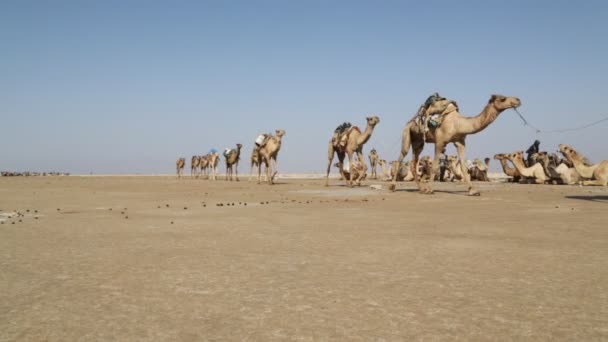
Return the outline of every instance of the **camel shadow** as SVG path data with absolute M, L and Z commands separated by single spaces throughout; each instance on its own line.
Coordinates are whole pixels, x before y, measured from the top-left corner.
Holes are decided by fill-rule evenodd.
M 468 192 L 469 191 L 463 190 L 434 190 L 435 195 L 436 194 L 442 193 L 453 195 L 458 195 L 462 196 L 463 195 L 468 197 L 470 196 L 467 196 Z M 415 188 L 411 188 L 413 189 L 396 189 L 395 192 L 414 193 L 419 193 L 419 189 Z M 426 195 L 421 193 L 420 193 L 420 195 Z
M 608 203 L 608 195 L 573 195 L 571 196 L 565 196 L 565 198 L 572 199 L 584 200 L 603 203 Z

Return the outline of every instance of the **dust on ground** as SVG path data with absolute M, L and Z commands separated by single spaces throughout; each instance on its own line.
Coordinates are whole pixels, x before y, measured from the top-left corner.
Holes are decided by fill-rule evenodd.
M 44 178 L 0 178 L 0 340 L 186 340 L 362 340 L 606 340 L 608 331 L 608 192 L 601 188 L 490 183 L 478 184 L 482 197 L 468 197 L 462 184 L 436 184 L 436 195 L 419 195 L 411 183 L 403 183 L 395 194 L 367 187 L 348 189 L 335 179 L 327 189 L 323 180 L 284 180 L 272 187 L 245 181 L 233 182 L 153 177 L 50 177 Z

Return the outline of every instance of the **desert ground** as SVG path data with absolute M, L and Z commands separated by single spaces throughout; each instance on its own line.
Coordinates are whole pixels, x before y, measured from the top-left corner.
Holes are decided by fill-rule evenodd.
M 261 341 L 284 340 L 321 341 L 472 340 L 552 340 L 587 341 L 608 340 L 608 189 L 593 187 L 478 183 L 482 197 L 468 197 L 462 184 L 437 183 L 435 195 L 418 195 L 412 183 L 402 183 L 396 193 L 364 187 L 349 189 L 337 180 L 327 189 L 319 179 L 282 179 L 274 187 L 246 181 L 231 182 L 169 177 L 68 177 L 0 177 L 0 341 L 67 341 L 115 340 L 126 341 Z M 366 180 L 366 185 L 387 183 Z

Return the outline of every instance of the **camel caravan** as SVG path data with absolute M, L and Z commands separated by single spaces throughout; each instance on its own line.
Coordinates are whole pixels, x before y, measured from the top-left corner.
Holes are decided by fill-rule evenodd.
M 490 158 L 466 160 L 466 136 L 480 132 L 494 122 L 503 111 L 520 107 L 520 98 L 495 94 L 490 97 L 487 103 L 478 115 L 469 117 L 461 114 L 457 103 L 434 93 L 420 106 L 416 114 L 406 123 L 401 136 L 401 148 L 397 159 L 390 162 L 380 158 L 378 151 L 373 147 L 368 156 L 371 170 L 370 180 L 390 181 L 388 189 L 395 192 L 398 182 L 414 181 L 422 194 L 433 194 L 433 181 L 464 182 L 469 195 L 476 196 L 480 194 L 471 181 L 490 182 L 488 175 Z M 606 186 L 608 178 L 608 161 L 592 164 L 569 145 L 560 145 L 559 149 L 564 158 L 560 158 L 554 153 L 539 151 L 539 140 L 526 151 L 527 159 L 522 151 L 495 154 L 493 158 L 499 162 L 508 181 L 515 183 L 600 185 Z M 329 186 L 329 178 L 332 166 L 337 168 L 341 181 L 345 181 L 346 186 L 361 185 L 367 178 L 367 167 L 363 150 L 380 121 L 379 116 L 368 116 L 364 130 L 346 121 L 335 129 L 328 144 L 328 159 L 324 185 Z M 257 168 L 257 183 L 266 182 L 272 185 L 278 173 L 277 160 L 285 130 L 277 129 L 274 134 L 261 134 L 255 139 L 250 159 L 250 181 L 255 177 L 253 168 Z M 217 166 L 221 156 L 213 149 L 205 156 L 193 156 L 191 160 L 191 177 L 217 180 Z M 226 148 L 223 153 L 227 181 L 239 181 L 238 172 L 242 143 L 233 148 Z M 425 144 L 434 144 L 434 156 L 420 156 Z M 182 177 L 186 158 L 179 158 L 176 163 L 178 179 Z M 457 155 L 446 155 L 447 144 L 454 144 Z M 411 148 L 412 160 L 404 161 Z M 337 155 L 337 163 L 331 163 Z M 266 173 L 261 173 L 263 165 Z

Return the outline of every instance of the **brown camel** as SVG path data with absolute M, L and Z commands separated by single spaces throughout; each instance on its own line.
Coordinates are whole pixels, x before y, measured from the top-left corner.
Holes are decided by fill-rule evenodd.
M 511 161 L 518 171 L 523 177 L 529 178 L 533 178 L 537 184 L 543 184 L 548 178 L 545 174 L 544 170 L 541 164 L 537 163 L 527 168 L 524 163 L 523 151 L 518 151 L 513 153 L 504 155 L 505 157 Z
M 280 150 L 282 142 L 282 138 L 285 134 L 285 130 L 277 129 L 274 136 L 270 135 L 263 145 L 258 147 L 258 184 L 262 183 L 261 182 L 261 167 L 264 163 L 266 170 L 266 176 L 269 184 L 274 184 L 274 178 L 278 172 L 278 165 L 277 160 L 278 154 Z
M 487 175 L 487 170 L 488 172 L 489 166 L 490 158 L 485 158 L 483 163 L 477 159 L 474 161 L 472 167 L 468 170 L 471 180 L 476 181 L 490 182 L 489 181 L 489 179 Z
M 447 164 L 448 168 L 451 172 L 452 176 L 451 181 L 457 180 L 463 180 L 463 173 L 460 160 L 458 160 L 458 157 L 454 155 L 450 155 L 447 159 Z
M 442 122 L 438 127 L 427 132 L 414 118 L 407 123 L 402 135 L 402 145 L 399 162 L 405 158 L 411 146 L 413 151 L 413 165 L 417 165 L 419 156 L 423 149 L 425 143 L 435 143 L 435 153 L 431 181 L 423 186 L 416 176 L 416 182 L 421 193 L 433 194 L 432 185 L 434 176 L 438 171 L 440 154 L 449 142 L 456 146 L 461 164 L 461 170 L 468 188 L 469 195 L 479 195 L 478 191 L 474 189 L 464 163 L 465 157 L 465 140 L 467 135 L 478 133 L 494 122 L 500 113 L 507 109 L 519 107 L 521 102 L 518 98 L 499 95 L 492 95 L 487 104 L 480 114 L 474 117 L 465 117 L 460 114 L 456 105 L 451 102 L 441 114 Z M 396 189 L 396 180 L 393 178 L 392 191 Z
M 514 182 L 519 182 L 521 179 L 521 175 L 517 169 L 513 167 L 510 167 L 507 162 L 508 159 L 506 158 L 505 154 L 496 154 L 495 156 L 494 154 L 494 159 L 499 161 L 500 162 L 503 169 L 503 171 L 507 176 L 511 177 L 511 181 Z
M 257 167 L 259 163 L 259 158 L 258 160 L 259 154 L 259 146 L 256 144 L 254 144 L 254 147 L 251 154 L 250 159 L 250 176 L 249 180 L 251 181 L 253 179 L 254 175 L 253 171 L 254 167 L 258 168 Z
M 350 127 L 345 133 L 344 139 L 338 132 L 335 132 L 328 146 L 328 161 L 325 187 L 329 185 L 329 176 L 331 164 L 335 153 L 337 154 L 339 163 L 343 165 L 345 156 L 348 155 L 350 165 L 354 162 L 353 153 L 358 156 L 360 162 L 367 168 L 365 164 L 364 158 L 362 150 L 364 145 L 370 138 L 375 127 L 381 120 L 376 116 L 366 117 L 367 126 L 363 134 L 358 127 Z M 340 167 L 340 173 L 347 181 L 347 186 L 352 187 L 353 178 L 350 178 L 354 175 L 351 173 L 349 178 L 344 177 L 343 167 Z M 360 185 L 360 179 L 357 185 Z
M 582 178 L 588 180 L 583 180 L 583 185 L 591 185 L 608 186 L 608 160 L 605 160 L 593 165 L 585 165 L 586 158 L 580 154 L 569 145 L 560 144 L 559 149 L 566 159 L 571 162 L 576 170 Z
M 199 178 L 198 177 L 200 162 L 200 156 L 192 156 L 191 161 L 191 177 Z
M 363 180 L 367 177 L 366 171 L 366 167 L 365 165 L 361 163 L 355 158 L 354 164 L 349 166 L 347 170 L 344 166 L 339 163 L 335 163 L 334 166 L 339 169 L 342 165 L 343 169 L 342 172 L 346 178 L 350 179 L 351 177 L 351 173 L 353 174 L 352 179 L 356 180 L 358 179 Z
M 178 158 L 176 162 L 176 166 L 177 176 L 179 178 L 181 178 L 185 164 L 185 158 Z
M 236 149 L 226 149 L 224 153 L 225 160 L 226 164 L 226 180 L 232 181 L 233 172 L 235 175 L 235 180 L 239 182 L 238 175 L 238 163 L 240 159 L 240 153 L 242 146 L 240 143 L 236 145 Z
M 220 158 L 218 152 L 211 152 L 207 154 L 207 157 L 209 165 L 209 179 L 217 180 L 217 170 Z
M 203 176 L 208 179 L 209 178 L 208 174 L 209 162 L 209 154 L 202 156 L 200 156 L 200 164 L 201 176 Z
M 377 174 L 376 170 L 378 163 L 379 156 L 378 155 L 376 150 L 374 149 L 372 149 L 369 154 L 369 158 L 371 170 L 371 175 L 370 179 L 377 179 Z

